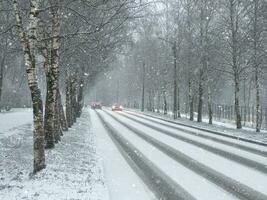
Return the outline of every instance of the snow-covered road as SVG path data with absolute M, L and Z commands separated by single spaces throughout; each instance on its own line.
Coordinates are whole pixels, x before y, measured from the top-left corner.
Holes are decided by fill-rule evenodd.
M 1 113 L 0 146 L 0 199 L 62 199 L 141 200 L 152 200 L 156 199 L 173 200 L 181 199 L 186 200 L 233 200 L 237 199 L 254 200 L 267 200 L 267 146 L 247 142 L 198 129 L 166 121 L 139 113 L 126 111 L 120 112 L 113 112 L 107 109 L 101 110 L 93 110 L 86 108 L 82 116 L 72 128 L 64 134 L 63 141 L 52 151 L 47 151 L 47 168 L 40 173 L 37 178 L 32 180 L 28 178 L 28 174 L 31 170 L 32 144 L 32 116 L 31 111 L 23 109 L 8 113 Z
M 143 195 L 144 199 L 152 198 L 148 188 L 156 195 L 158 199 L 217 199 L 249 199 L 253 200 L 260 199 L 267 199 L 267 192 L 266 188 L 267 182 L 267 147 L 230 138 L 199 130 L 179 126 L 165 121 L 134 113 L 126 112 L 112 112 L 108 110 L 90 112 L 95 125 L 95 131 L 99 132 L 98 144 L 103 154 L 103 161 L 108 181 L 116 179 L 115 183 L 125 181 L 121 190 L 126 189 L 126 191 L 134 197 L 136 191 L 128 192 L 129 187 L 126 185 L 134 181 L 140 195 L 129 199 L 143 199 L 138 197 Z M 110 182 L 112 193 L 116 194 L 116 184 Z M 116 169 L 120 172 L 114 175 L 114 165 L 121 165 Z M 131 170 L 130 165 L 134 165 L 135 170 Z M 111 199 L 124 199 L 117 196 Z M 151 177 L 146 171 L 151 171 Z M 157 175 L 157 179 L 150 178 Z M 115 144 L 119 150 L 115 150 Z M 150 196 L 145 198 L 146 193 Z M 168 196 L 167 192 L 173 194 Z M 157 188 L 157 184 L 162 186 Z M 176 188 L 174 191 L 170 188 Z M 146 183 L 146 186 L 141 189 Z
M 104 169 L 105 177 L 109 189 L 110 199 L 115 200 L 121 200 L 125 199 L 130 200 L 145 200 L 154 199 L 154 196 L 149 190 L 146 186 L 138 177 L 132 169 L 127 163 L 116 147 L 116 146 L 108 135 L 104 127 L 101 123 L 94 111 L 90 111 L 91 116 L 92 130 L 96 135 L 97 146 L 97 150 L 101 157 L 102 163 Z

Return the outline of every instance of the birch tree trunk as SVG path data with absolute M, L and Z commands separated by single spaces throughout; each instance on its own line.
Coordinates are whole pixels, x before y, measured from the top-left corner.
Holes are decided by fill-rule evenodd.
M 4 52 L 1 58 L 0 67 L 0 113 L 1 111 L 1 105 L 2 107 L 1 102 L 2 96 L 3 82 L 4 76 L 3 78 L 4 74 L 4 70 L 5 60 L 5 55 Z
M 66 116 L 67 124 L 69 128 L 72 126 L 72 111 L 71 106 L 72 108 L 71 103 L 71 78 L 69 73 L 67 73 L 66 77 L 66 81 L 65 86 L 66 84 L 66 95 L 65 93 L 66 99 Z
M 51 54 L 50 48 L 50 44 L 51 44 L 50 40 L 45 40 L 42 44 L 42 50 L 41 52 L 44 58 L 44 63 L 43 65 L 46 77 L 46 93 L 45 108 L 44 123 L 45 143 L 45 148 L 49 149 L 54 147 L 55 143 L 54 128 L 53 112 L 53 107 L 50 105 L 54 102 L 50 102 L 53 100 L 52 97 L 52 77 L 53 75 L 51 69 L 51 57 L 50 52 Z M 41 24 L 43 36 L 44 38 L 49 36 L 45 29 L 46 27 L 42 24 Z
M 198 102 L 198 109 L 197 122 L 202 122 L 202 116 L 203 100 L 203 71 L 201 68 L 200 73 L 199 85 Z
M 260 86 L 259 75 L 259 71 L 258 67 L 256 67 L 255 76 L 256 92 L 256 132 L 260 132 L 261 126 L 261 116 L 260 101 Z
M 253 3 L 254 12 L 253 19 L 253 62 L 255 73 L 255 79 L 256 97 L 256 132 L 260 132 L 261 126 L 261 117 L 260 98 L 260 68 L 258 59 L 259 55 L 258 57 L 259 40 L 260 38 L 259 36 L 260 34 L 258 26 L 259 4 L 259 0 L 254 0 Z
M 164 103 L 163 108 L 164 112 L 163 110 L 164 115 L 167 115 L 167 101 L 166 94 L 166 90 L 164 87 L 163 96 L 163 105 Z
M 161 99 L 160 91 L 158 88 L 157 95 L 157 113 L 160 113 L 160 109 Z
M 212 103 L 211 90 L 209 84 L 208 87 L 208 112 L 209 120 L 209 124 L 212 124 L 213 122 L 213 116 L 212 107 Z
M 152 103 L 151 94 L 151 90 L 148 91 L 148 96 L 147 109 L 148 111 L 152 111 Z
M 52 73 L 50 66 L 47 68 L 46 83 L 47 83 L 46 90 L 47 88 L 46 95 L 45 114 L 44 127 L 46 144 L 46 148 L 51 149 L 49 148 L 54 148 L 55 144 L 55 140 L 54 125 L 54 110 L 52 104 L 53 106 L 52 88 L 52 82 L 51 77 L 53 76 Z
M 201 55 L 201 60 L 199 76 L 199 83 L 198 100 L 198 109 L 197 122 L 202 122 L 202 117 L 203 99 L 203 87 L 204 77 L 205 59 L 205 52 L 204 35 L 204 20 L 205 13 L 204 15 L 204 10 L 203 6 L 205 6 L 205 4 L 202 0 L 201 2 L 200 15 L 200 37 Z
M 71 96 L 72 112 L 72 124 L 76 123 L 77 117 L 77 109 L 78 105 L 77 100 L 77 87 L 78 89 L 77 82 L 77 78 L 76 76 L 78 75 L 74 74 L 72 77 L 71 88 Z
M 190 78 L 189 83 L 189 106 L 190 120 L 193 121 L 194 119 L 194 102 L 192 90 L 192 82 Z
M 78 98 L 77 96 L 78 104 L 78 111 L 77 116 L 79 117 L 81 116 L 84 102 L 84 96 L 83 94 L 84 90 L 83 92 L 84 88 L 84 82 L 83 77 L 81 77 L 80 82 L 78 88 Z
M 174 86 L 173 91 L 174 89 L 173 98 L 173 118 L 176 119 L 177 119 L 177 51 L 176 40 L 173 45 L 173 51 L 174 67 L 174 72 L 173 76 Z
M 26 69 L 28 83 L 30 90 L 32 99 L 33 111 L 33 122 L 34 126 L 33 135 L 33 172 L 35 173 L 45 168 L 45 154 L 44 147 L 45 145 L 43 121 L 43 105 L 40 90 L 38 86 L 38 82 L 35 69 L 36 65 L 35 50 L 37 39 L 37 35 L 39 7 L 39 0 L 30 0 L 29 27 L 28 32 L 23 31 L 23 26 L 22 19 L 20 13 L 18 2 L 17 0 L 12 0 L 13 11 L 15 16 L 16 24 L 24 54 L 24 57 Z
M 153 88 L 152 93 L 152 112 L 155 112 L 155 91 Z
M 237 35 L 239 27 L 239 21 L 237 12 L 236 7 L 236 3 L 234 0 L 230 0 L 230 21 L 231 35 L 232 45 L 231 43 L 232 53 L 232 64 L 234 76 L 234 89 L 235 107 L 236 121 L 236 125 L 237 129 L 241 129 L 242 128 L 241 119 L 240 106 L 239 101 L 240 97 L 240 73 L 238 59 L 238 46 Z
M 54 123 L 55 139 L 55 143 L 58 143 L 61 139 L 62 131 L 61 127 L 59 113 L 60 115 L 59 110 L 58 91 L 59 91 L 57 87 L 56 96 L 57 94 L 56 98 L 54 114 Z
M 247 107 L 246 109 L 247 101 L 247 96 L 246 92 L 247 94 L 246 87 L 246 79 L 244 79 L 243 82 L 243 105 L 244 103 L 243 112 L 243 126 L 246 126 L 247 116 Z
M 52 73 L 50 79 L 51 77 L 51 86 L 52 84 L 51 91 L 52 92 L 51 99 L 50 103 L 51 102 L 50 106 L 53 107 L 50 109 L 54 111 L 52 112 L 53 116 L 53 126 L 54 124 L 53 130 L 55 137 L 55 142 L 59 142 L 61 133 L 59 115 L 58 100 L 58 96 L 57 92 L 60 90 L 58 90 L 59 76 L 59 48 L 60 42 L 59 44 L 60 36 L 60 21 L 59 17 L 60 13 L 59 6 L 59 0 L 53 0 L 55 1 L 51 1 L 51 5 L 52 23 L 52 38 L 51 59 L 51 71 Z
M 141 111 L 144 112 L 144 107 L 145 99 L 144 95 L 145 97 L 145 63 L 144 62 L 142 68 L 143 66 L 143 71 L 142 84 L 142 89 L 141 104 Z
M 236 125 L 237 129 L 241 129 L 242 127 L 241 120 L 240 105 L 239 106 L 240 87 L 239 83 L 240 81 L 238 75 L 235 75 L 235 105 L 236 121 Z
M 59 68 L 59 38 L 60 34 L 59 11 L 59 2 L 60 1 L 56 0 L 51 2 L 52 26 L 51 41 L 51 49 L 49 54 L 47 43 L 45 47 L 47 52 L 45 56 L 44 56 L 47 61 L 48 59 L 48 66 L 46 72 L 47 92 L 46 97 L 45 118 L 44 129 L 45 127 L 46 148 L 53 148 L 56 143 L 60 140 L 60 135 L 62 135 L 62 131 L 60 125 L 61 125 L 60 120 L 59 111 L 58 104 L 59 106 L 58 98 L 58 94 L 59 88 L 58 90 Z
M 61 94 L 59 90 L 59 87 L 58 89 L 58 93 L 57 91 L 58 97 L 59 111 L 60 121 L 61 127 L 63 131 L 67 131 L 68 129 L 67 123 L 64 110 L 63 107 L 62 101 Z
M 5 64 L 7 53 L 8 40 L 6 39 L 4 47 L 2 50 L 2 53 L 0 63 L 0 113 L 1 111 L 1 106 L 4 106 L 1 104 L 2 96 L 3 89 L 4 73 Z
M 180 90 L 178 85 L 177 88 L 177 104 L 178 114 L 178 118 L 181 118 L 181 114 L 180 103 Z
M 187 48 L 186 57 L 187 61 L 186 62 L 186 66 L 188 69 L 188 94 L 189 106 L 189 110 L 190 120 L 193 121 L 194 119 L 194 102 L 192 84 L 192 79 L 193 74 L 192 69 L 192 60 L 193 52 L 192 54 L 193 40 L 193 30 L 192 25 L 193 21 L 192 16 L 193 6 L 193 2 L 188 0 L 185 2 L 186 20 L 186 36 Z

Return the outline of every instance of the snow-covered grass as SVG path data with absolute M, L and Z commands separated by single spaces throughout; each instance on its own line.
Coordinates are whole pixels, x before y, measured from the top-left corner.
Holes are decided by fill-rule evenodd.
M 213 120 L 213 124 L 216 125 L 221 126 L 226 128 L 235 129 L 236 129 L 236 126 L 235 121 L 222 118 L 220 119 L 214 118 Z M 243 130 L 249 131 L 251 132 L 255 132 L 256 128 L 255 129 L 255 124 L 247 122 L 244 124 L 243 120 L 242 122 Z M 208 116 L 203 116 L 203 120 L 202 118 L 203 123 L 208 123 L 209 121 Z M 181 114 L 182 117 L 188 119 L 189 121 L 189 116 L 185 114 Z M 260 131 L 263 133 L 267 133 L 267 130 L 263 129 Z M 197 113 L 195 113 L 194 116 L 197 116 Z
M 32 110 L 30 109 L 14 109 L 8 112 L 1 112 L 0 115 L 0 138 L 8 136 L 11 136 L 12 134 L 16 134 L 16 130 L 15 128 L 25 124 L 27 124 L 31 123 L 33 119 L 32 114 Z M 13 129 L 11 132 L 10 129 Z
M 12 125 L 8 124 L 8 128 L 5 128 L 5 134 L 0 140 L 0 200 L 8 199 L 12 200 L 19 199 L 36 199 L 40 200 L 55 199 L 67 199 L 104 200 L 108 199 L 108 192 L 105 183 L 102 169 L 100 159 L 96 152 L 95 135 L 91 132 L 90 127 L 89 112 L 85 110 L 82 116 L 73 127 L 67 132 L 65 132 L 61 142 L 52 150 L 46 150 L 46 163 L 48 167 L 34 176 L 30 176 L 32 169 L 32 127 L 31 123 L 27 123 L 26 116 L 24 122 L 18 123 L 20 126 L 16 127 L 12 127 L 16 122 Z M 19 120 L 23 115 L 28 116 L 27 111 L 22 111 L 3 114 L 5 115 L 15 116 L 20 115 Z M 15 137 L 8 137 L 11 133 Z M 1 124 L 1 131 L 4 124 Z M 1 115 L 2 119 L 5 119 L 2 114 Z M 9 130 L 10 127 L 13 129 Z
M 255 129 L 247 127 L 243 127 L 242 129 L 238 130 L 236 129 L 234 124 L 226 121 L 218 121 L 214 120 L 212 125 L 208 124 L 208 119 L 204 117 L 202 122 L 200 123 L 195 121 L 191 121 L 184 115 L 181 116 L 183 117 L 176 120 L 173 120 L 171 114 L 165 115 L 162 113 L 160 113 L 145 111 L 145 114 L 152 115 L 150 116 L 155 116 L 166 119 L 180 122 L 185 124 L 199 127 L 215 131 L 223 132 L 225 134 L 241 137 L 261 142 L 267 143 L 267 131 L 262 129 L 260 133 L 256 133 Z M 132 109 L 127 109 L 130 111 L 136 112 L 140 112 L 140 110 Z

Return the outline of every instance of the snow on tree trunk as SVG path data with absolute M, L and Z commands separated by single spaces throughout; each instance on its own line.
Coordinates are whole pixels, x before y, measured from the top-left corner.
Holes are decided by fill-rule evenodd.
M 20 14 L 18 2 L 17 0 L 12 0 L 13 12 L 14 12 L 17 28 L 19 34 L 20 40 L 23 50 L 27 76 L 28 83 L 30 90 L 32 99 L 33 113 L 33 157 L 33 172 L 35 173 L 45 168 L 45 153 L 44 149 L 45 143 L 43 121 L 43 106 L 40 89 L 39 90 L 38 82 L 35 69 L 36 65 L 35 50 L 37 39 L 37 35 L 39 7 L 39 0 L 31 0 L 30 2 L 29 25 L 28 32 L 24 32 L 23 27 L 22 19 Z

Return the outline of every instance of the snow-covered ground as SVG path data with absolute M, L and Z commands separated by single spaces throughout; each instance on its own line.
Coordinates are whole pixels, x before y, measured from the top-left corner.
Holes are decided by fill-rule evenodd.
M 1 122 L 0 132 L 5 133 L 0 140 L 0 200 L 19 200 L 24 199 L 29 200 L 36 199 L 40 200 L 55 199 L 59 200 L 64 199 L 105 200 L 109 199 L 109 194 L 105 182 L 104 176 L 100 159 L 96 151 L 95 137 L 93 132 L 90 130 L 89 111 L 85 110 L 82 116 L 72 128 L 65 132 L 61 142 L 56 145 L 55 149 L 46 151 L 46 161 L 47 167 L 42 171 L 33 177 L 29 175 L 32 170 L 32 141 L 31 114 L 26 110 L 22 110 L 18 112 L 6 113 L 0 113 L 0 124 Z M 13 137 L 8 136 L 13 135 Z
M 267 199 L 266 185 L 267 181 L 267 158 L 267 147 L 241 141 L 199 130 L 194 130 L 198 134 L 189 134 L 185 131 L 193 128 L 188 127 L 178 128 L 183 126 L 140 114 L 128 112 L 112 112 L 108 110 L 96 111 L 86 108 L 83 112 L 82 116 L 72 128 L 65 132 L 61 142 L 52 150 L 46 150 L 46 168 L 34 176 L 30 175 L 32 168 L 32 117 L 31 110 L 23 109 L 5 113 L 0 113 L 0 200 L 12 199 L 41 200 L 47 199 L 70 200 L 155 200 L 158 191 L 143 177 L 135 170 L 145 171 L 144 165 L 129 166 L 134 163 L 141 162 L 140 160 L 128 160 L 132 158 L 128 153 L 122 155 L 123 147 L 114 142 L 115 138 L 111 139 L 107 127 L 111 126 L 120 137 L 124 138 L 123 143 L 132 146 L 132 151 L 142 159 L 147 160 L 151 163 L 149 170 L 157 170 L 159 176 L 167 178 L 173 186 L 182 188 L 186 193 L 190 194 L 190 199 L 206 200 L 211 199 L 215 200 L 256 199 Z M 163 148 L 172 149 L 176 156 L 171 156 L 170 151 L 164 151 Z M 157 141 L 162 144 L 163 149 L 156 145 Z M 185 157 L 190 160 L 189 166 L 185 161 Z M 107 123 L 105 127 L 99 117 Z M 227 134 L 237 134 L 228 130 Z M 180 136 L 174 138 L 171 134 Z M 218 139 L 212 141 L 209 137 Z M 210 136 L 204 138 L 199 135 Z M 215 131 L 219 127 L 213 127 Z M 158 184 L 158 179 L 154 180 Z
M 185 114 L 181 116 L 183 117 L 176 120 L 172 120 L 171 113 L 168 113 L 168 115 L 163 115 L 162 113 L 150 112 L 146 111 L 145 114 L 158 117 L 165 119 L 176 121 L 189 125 L 195 126 L 212 130 L 222 132 L 226 134 L 232 135 L 234 136 L 241 137 L 266 143 L 267 145 L 267 130 L 261 130 L 261 132 L 257 134 L 254 128 L 247 127 L 243 127 L 240 131 L 235 128 L 235 124 L 223 119 L 221 121 L 213 120 L 213 124 L 212 125 L 208 124 L 208 119 L 204 117 L 203 122 L 199 123 L 195 121 L 190 121 Z M 130 109 L 128 110 L 136 113 L 140 113 L 140 110 Z
M 165 143 L 189 156 L 194 159 L 199 161 L 204 164 L 238 181 L 258 190 L 267 195 L 267 189 L 263 186 L 267 184 L 267 176 L 262 174 L 261 172 L 258 172 L 253 169 L 249 169 L 246 167 L 234 162 L 214 154 L 188 143 L 177 140 L 175 140 L 172 138 L 157 131 L 151 129 L 145 126 L 132 121 L 117 115 L 115 116 L 145 132 L 149 135 Z M 265 157 L 252 154 L 236 148 L 230 147 L 230 148 L 226 145 L 222 145 L 207 141 L 205 139 L 201 139 L 196 136 L 191 136 L 184 133 L 182 131 L 172 130 L 169 128 L 163 127 L 165 130 L 171 131 L 175 134 L 184 135 L 189 138 L 200 141 L 207 144 L 211 146 L 215 144 L 217 148 L 223 149 L 229 152 L 233 152 L 238 155 L 260 162 L 266 166 L 267 166 L 267 160 Z M 267 151 L 267 147 L 260 147 L 262 151 Z M 257 145 L 251 144 L 247 144 L 255 148 L 257 148 Z M 239 143 L 243 144 L 246 142 L 236 141 Z M 154 123 L 156 126 L 161 127 L 161 126 Z M 147 123 L 152 123 L 151 121 Z
M 110 198 L 112 200 L 147 200 L 154 199 L 154 195 L 152 193 L 142 181 L 128 164 L 121 154 L 118 149 L 109 136 L 107 132 L 98 118 L 95 111 L 90 111 L 93 128 L 92 130 L 96 133 L 97 141 L 97 148 L 101 156 L 101 160 L 103 165 L 104 171 L 105 176 L 109 190 Z
M 98 111 L 105 120 L 122 136 L 147 158 L 154 164 L 167 176 L 182 187 L 196 199 L 239 199 L 239 195 L 231 195 L 237 191 L 251 195 L 256 195 L 245 198 L 252 199 L 267 199 L 267 194 L 265 186 L 267 183 L 266 169 L 261 171 L 256 167 L 257 162 L 262 166 L 266 166 L 267 161 L 265 156 L 241 149 L 236 146 L 228 146 L 227 143 L 219 143 L 188 134 L 185 132 L 169 128 L 157 123 L 157 121 L 152 122 L 139 117 L 122 112 L 113 112 L 106 110 L 106 112 Z M 224 185 L 236 182 L 240 188 L 235 188 L 232 194 L 225 190 L 220 186 L 220 182 L 224 179 L 214 181 L 206 176 L 205 173 L 199 174 L 196 169 L 187 166 L 174 159 L 144 139 L 135 134 L 133 130 L 123 125 L 125 124 L 131 126 L 142 134 L 146 135 L 177 151 L 192 159 L 192 165 L 196 163 L 203 166 L 207 169 L 206 174 L 210 171 L 220 174 L 230 181 Z M 179 140 L 164 134 L 164 130 L 168 131 L 173 133 L 201 143 L 235 155 L 241 159 L 249 159 L 243 163 L 239 160 L 234 160 L 211 151 L 196 146 L 192 143 Z M 256 149 L 263 152 L 267 153 L 267 148 L 262 146 L 219 136 L 214 136 L 223 141 L 231 141 L 240 145 L 246 145 L 250 148 Z M 163 131 L 154 130 L 150 127 L 125 117 L 125 115 L 156 126 Z M 247 165 L 247 162 L 255 163 L 254 167 Z M 205 133 L 212 135 L 212 133 Z M 231 186 L 232 189 L 236 187 Z M 260 198 L 258 195 L 262 195 Z
M 136 146 L 136 148 L 140 150 L 146 156 L 164 172 L 176 182 L 178 183 L 183 187 L 191 194 L 199 199 L 222 199 L 220 200 L 236 199 L 232 195 L 228 194 L 216 186 L 207 181 L 201 177 L 175 161 L 171 158 L 156 148 L 152 145 L 143 140 L 134 134 L 133 133 L 110 117 L 102 113 L 106 120 L 110 121 L 115 128 L 130 142 Z M 146 133 L 153 134 L 155 133 L 151 130 L 147 131 L 148 128 L 138 124 L 132 124 L 139 129 L 139 128 L 143 130 L 145 129 Z M 115 116 L 121 119 L 123 117 L 119 117 L 117 113 Z M 126 121 L 128 119 L 123 119 Z
M 6 137 L 8 136 L 12 136 L 13 134 L 17 134 L 16 129 L 16 128 L 23 125 L 32 123 L 33 118 L 32 115 L 32 110 L 30 109 L 12 109 L 12 111 L 8 112 L 0 112 L 0 138 Z

